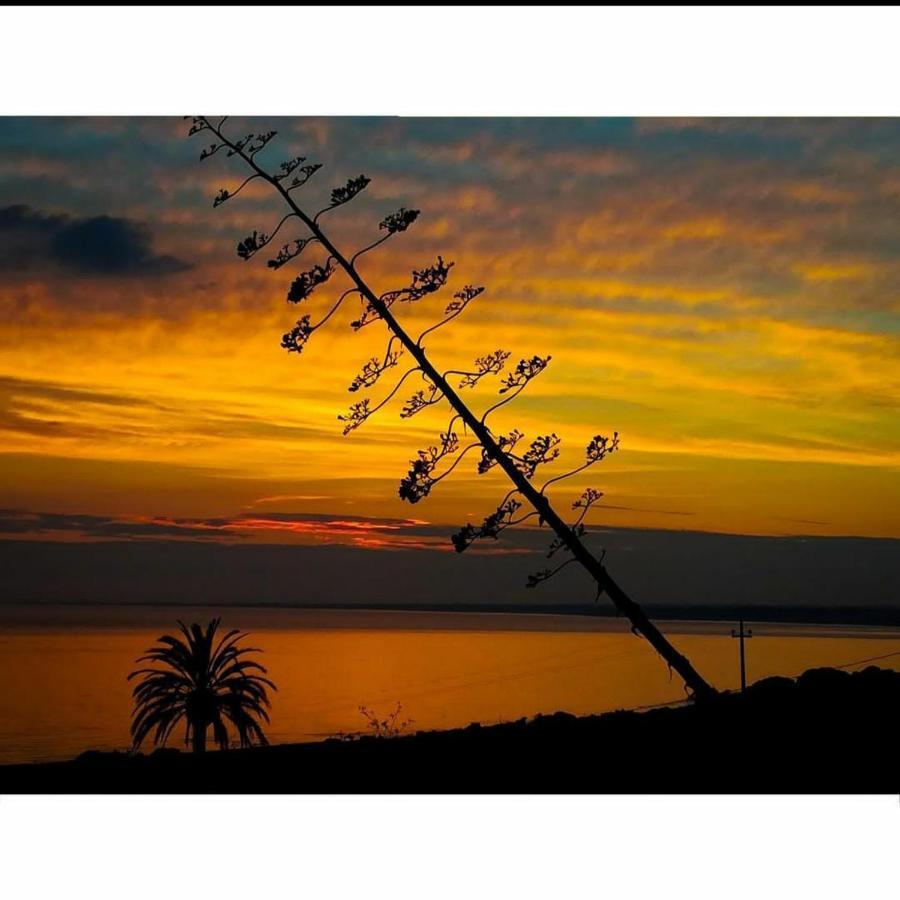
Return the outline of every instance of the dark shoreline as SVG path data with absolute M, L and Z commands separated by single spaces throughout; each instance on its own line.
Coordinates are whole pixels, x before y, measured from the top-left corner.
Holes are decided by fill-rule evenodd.
M 872 667 L 853 673 L 831 668 L 812 669 L 795 679 L 771 676 L 750 686 L 745 694 L 726 692 L 711 702 L 580 717 L 559 713 L 496 725 L 426 732 L 386 739 L 366 737 L 350 741 L 334 740 L 193 755 L 169 748 L 145 755 L 91 751 L 71 761 L 0 766 L 0 792 L 12 793 L 684 793 L 898 793 L 900 785 L 892 725 L 900 708 L 900 672 Z

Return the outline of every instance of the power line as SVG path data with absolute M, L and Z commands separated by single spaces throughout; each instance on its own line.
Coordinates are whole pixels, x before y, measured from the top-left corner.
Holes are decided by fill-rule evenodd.
M 846 663 L 832 666 L 832 668 L 841 669 L 847 668 L 869 662 L 872 662 L 896 656 L 900 656 L 900 650 L 864 659 Z

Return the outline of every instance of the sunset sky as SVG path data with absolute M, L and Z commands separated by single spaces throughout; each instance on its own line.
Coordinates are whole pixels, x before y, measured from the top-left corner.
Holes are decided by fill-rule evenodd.
M 230 120 L 231 135 L 277 128 L 280 135 L 262 157 L 273 166 L 297 153 L 324 165 L 297 199 L 313 212 L 324 206 L 331 189 L 364 172 L 373 182 L 355 202 L 324 217 L 339 246 L 351 252 L 378 235 L 378 221 L 402 205 L 423 210 L 419 221 L 366 258 L 360 268 L 378 292 L 407 285 L 410 271 L 442 257 L 455 262 L 448 289 L 399 313 L 413 330 L 436 321 L 454 290 L 469 282 L 487 288 L 461 317 L 426 344 L 442 368 L 457 368 L 498 347 L 518 358 L 551 354 L 551 365 L 495 422 L 495 431 L 556 432 L 563 440 L 562 465 L 577 465 L 591 436 L 619 431 L 622 449 L 556 495 L 562 509 L 588 484 L 606 492 L 592 519 L 599 526 L 785 535 L 900 537 L 900 319 L 900 123 L 896 120 L 334 119 Z M 100 539 L 334 543 L 365 547 L 447 547 L 446 535 L 467 520 L 481 520 L 508 490 L 498 472 L 478 478 L 474 458 L 414 508 L 400 501 L 396 488 L 416 450 L 434 440 L 449 418 L 443 409 L 400 420 L 404 396 L 346 438 L 336 417 L 356 398 L 346 388 L 363 363 L 386 344 L 378 323 L 356 335 L 347 325 L 359 307 L 355 300 L 296 357 L 279 349 L 280 337 L 298 317 L 284 299 L 292 277 L 319 259 L 314 252 L 276 272 L 236 257 L 235 243 L 255 229 L 269 232 L 283 214 L 276 197 L 259 188 L 213 210 L 215 191 L 240 184 L 245 171 L 222 154 L 199 164 L 204 137 L 188 140 L 182 119 L 33 119 L 0 119 L 0 530 L 9 538 L 94 542 Z M 336 278 L 311 299 L 311 312 L 324 311 L 341 284 Z M 478 410 L 496 399 L 496 381 L 471 394 Z M 371 393 L 384 396 L 388 376 Z

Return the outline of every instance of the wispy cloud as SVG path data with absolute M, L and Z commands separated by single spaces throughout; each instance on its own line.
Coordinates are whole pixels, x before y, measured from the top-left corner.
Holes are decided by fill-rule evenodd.
M 436 525 L 417 519 L 397 519 L 343 514 L 305 513 L 238 514 L 234 516 L 201 518 L 189 517 L 102 516 L 84 513 L 53 513 L 6 509 L 0 511 L 0 536 L 19 539 L 82 540 L 166 540 L 213 541 L 226 544 L 238 542 L 310 545 L 345 545 L 377 550 L 421 550 L 453 552 L 448 526 Z M 522 547 L 517 541 L 503 540 L 474 548 L 473 554 L 532 553 L 534 548 Z

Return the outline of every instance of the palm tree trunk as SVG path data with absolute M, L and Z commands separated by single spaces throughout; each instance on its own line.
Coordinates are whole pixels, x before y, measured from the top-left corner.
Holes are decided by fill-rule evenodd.
M 206 749 L 206 739 L 207 727 L 206 723 L 194 723 L 192 727 L 192 751 L 195 753 L 204 753 Z

